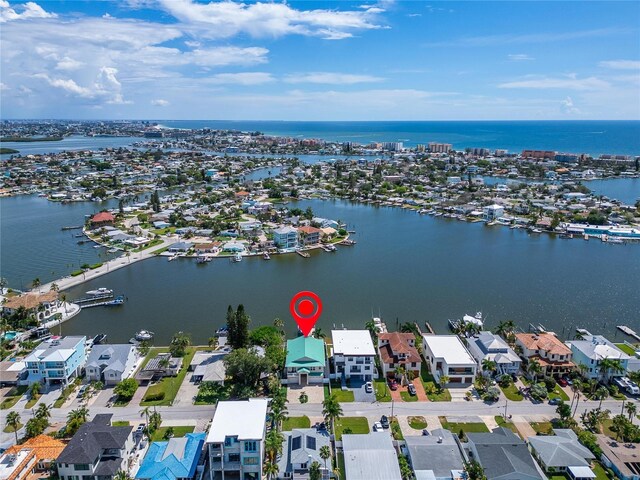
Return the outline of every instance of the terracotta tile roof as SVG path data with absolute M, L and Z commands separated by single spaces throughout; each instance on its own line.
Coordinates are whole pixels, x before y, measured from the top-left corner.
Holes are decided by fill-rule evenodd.
M 114 215 L 109 212 L 100 212 L 92 217 L 91 222 L 94 223 L 113 222 L 116 220 L 115 219 Z
M 2 306 L 11 309 L 16 309 L 22 306 L 30 310 L 38 307 L 41 303 L 48 302 L 52 302 L 58 298 L 58 293 L 54 291 L 48 291 L 50 292 L 42 293 L 32 292 L 17 296 L 8 298 Z
M 384 363 L 404 363 L 421 362 L 417 349 L 409 344 L 409 340 L 415 340 L 415 336 L 410 333 L 402 333 L 394 332 L 392 333 L 383 333 L 378 336 L 379 342 L 388 341 L 388 344 L 380 347 L 380 353 Z M 397 354 L 403 353 L 407 355 L 405 359 L 399 361 Z
M 310 226 L 303 226 L 298 228 L 298 231 L 301 232 L 309 234 L 316 233 L 322 233 L 322 231 L 321 229 Z
M 547 366 L 556 367 L 562 367 L 571 368 L 576 367 L 574 363 L 570 361 L 552 361 L 548 359 L 543 358 L 538 355 L 530 356 L 530 360 L 534 359 L 543 367 L 549 367 Z
M 549 354 L 570 355 L 572 350 L 568 347 L 554 335 L 550 333 L 531 334 L 525 333 L 517 333 L 516 338 L 529 350 L 544 350 Z
M 20 445 L 15 445 L 6 450 L 6 453 L 15 454 L 24 449 L 30 449 L 34 451 L 38 461 L 45 460 L 55 460 L 66 447 L 66 443 L 60 440 L 54 438 L 48 435 L 38 435 L 38 436 L 30 439 Z

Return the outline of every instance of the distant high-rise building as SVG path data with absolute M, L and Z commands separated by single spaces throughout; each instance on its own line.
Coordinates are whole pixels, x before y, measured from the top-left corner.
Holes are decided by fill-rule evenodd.
M 521 156 L 524 158 L 531 158 L 539 160 L 546 159 L 551 159 L 551 160 L 555 159 L 556 153 L 555 151 L 531 150 L 523 150 Z
M 402 151 L 403 149 L 403 143 L 401 142 L 383 142 L 382 146 L 384 150 L 393 151 Z
M 429 152 L 432 153 L 448 153 L 450 152 L 452 148 L 452 144 L 440 143 L 435 142 L 431 142 L 428 144 Z
M 470 153 L 475 156 L 486 156 L 490 154 L 489 149 L 485 148 L 473 148 Z

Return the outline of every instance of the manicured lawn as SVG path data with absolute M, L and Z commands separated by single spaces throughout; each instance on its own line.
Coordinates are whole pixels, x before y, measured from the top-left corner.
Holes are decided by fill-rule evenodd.
M 14 406 L 28 389 L 28 386 L 24 385 L 23 386 L 13 387 L 7 394 L 0 405 L 0 409 L 8 409 Z
M 551 435 L 553 434 L 552 430 L 553 426 L 552 426 L 551 422 L 530 422 L 531 427 L 535 430 L 537 434 L 546 435 Z
M 340 403 L 350 402 L 354 402 L 354 395 L 353 391 L 349 390 L 344 390 L 344 391 L 339 387 L 335 388 L 332 388 L 332 395 L 334 395 Z
M 408 418 L 408 422 L 410 427 L 417 430 L 422 430 L 426 428 L 427 428 L 428 424 L 425 418 L 421 416 L 411 416 L 409 417 Z
M 290 431 L 296 428 L 310 428 L 310 419 L 306 416 L 302 416 L 300 417 L 289 417 L 283 421 L 282 428 L 283 431 Z
M 366 434 L 370 432 L 368 422 L 366 417 L 344 417 L 339 420 L 335 422 L 335 429 L 336 439 L 339 440 L 341 439 L 343 433 Z
M 410 395 L 409 392 L 405 391 L 401 391 L 403 392 L 400 392 L 401 398 L 406 402 L 415 402 L 418 400 L 417 395 Z
M 340 453 L 337 453 L 337 465 L 339 470 L 339 474 L 340 480 L 345 480 L 346 476 L 345 475 L 345 470 L 344 455 L 342 452 L 338 452 Z
M 603 465 L 599 462 L 595 461 L 592 468 L 593 471 L 596 475 L 596 480 L 609 480 L 607 479 L 612 478 L 614 477 L 609 477 L 609 475 L 607 475 L 607 471 Z
M 434 378 L 426 366 L 425 362 L 422 362 L 421 367 L 421 372 L 420 377 L 424 388 L 430 401 L 437 402 L 447 401 L 451 401 L 451 396 L 449 390 L 445 388 L 440 390 L 438 386 L 435 382 Z M 435 393 L 428 393 L 432 391 Z
M 617 434 L 617 433 L 611 430 L 612 424 L 613 426 L 613 421 L 610 419 L 608 419 L 603 421 L 602 426 L 602 433 L 610 437 L 615 439 Z
M 175 398 L 182 383 L 187 373 L 188 367 L 197 349 L 190 347 L 183 358 L 182 366 L 176 377 L 166 377 L 156 384 L 149 387 L 145 395 L 145 398 L 164 392 L 164 397 L 162 400 L 152 401 L 147 401 L 143 398 L 141 405 L 144 406 L 170 406 Z
M 501 385 L 500 387 L 503 392 L 508 399 L 512 401 L 522 401 L 524 397 L 520 394 L 517 386 L 513 383 L 511 383 L 508 387 L 504 388 Z
M 324 390 L 324 397 L 325 399 L 329 398 L 330 394 L 330 389 L 328 384 L 324 384 L 323 388 Z
M 6 425 L 3 430 L 4 433 L 14 433 L 14 431 L 12 427 L 8 425 Z M 19 422 L 17 430 L 21 430 L 19 429 L 23 427 L 23 424 Z
M 174 437 L 184 437 L 188 433 L 193 433 L 195 426 L 173 426 Z M 161 427 L 151 435 L 151 441 L 159 441 L 164 440 L 165 433 L 169 427 Z
M 499 415 L 494 417 L 496 422 L 500 427 L 504 427 L 510 430 L 517 435 L 520 436 L 520 434 L 517 429 L 515 425 L 511 422 L 509 421 L 505 421 L 504 417 Z
M 112 421 L 112 426 L 116 427 L 121 426 L 129 426 L 130 424 L 130 422 L 128 421 L 114 421 L 113 423 Z
M 67 399 L 73 394 L 76 389 L 81 383 L 81 379 L 77 378 L 72 384 L 64 388 L 59 398 L 54 402 L 53 407 L 56 408 L 61 408 Z
M 622 343 L 617 343 L 619 344 L 615 344 L 618 348 L 629 355 L 633 357 L 635 356 L 635 350 L 630 346 L 626 344 Z
M 559 385 L 556 385 L 554 391 L 548 394 L 548 398 L 551 399 L 560 397 L 563 401 L 569 401 L 569 397 Z
M 231 391 L 231 386 L 227 385 L 222 385 L 211 382 L 201 382 L 194 404 L 197 405 L 215 405 L 220 400 L 226 400 L 230 397 Z
M 403 435 L 399 424 L 397 420 L 397 418 L 393 417 L 390 421 L 390 428 L 394 439 L 397 440 L 404 440 L 404 436 Z
M 384 379 L 379 379 L 373 381 L 376 396 L 376 400 L 380 402 L 391 402 L 391 395 L 388 387 Z
M 465 433 L 488 433 L 489 430 L 485 423 L 476 422 L 464 423 L 451 423 L 446 420 L 446 417 L 443 416 L 439 418 L 443 428 L 450 430 L 454 434 L 458 435 L 461 430 Z
M 25 406 L 26 409 L 29 409 L 35 405 L 38 401 L 41 396 L 42 395 L 37 395 L 39 396 L 29 399 Z

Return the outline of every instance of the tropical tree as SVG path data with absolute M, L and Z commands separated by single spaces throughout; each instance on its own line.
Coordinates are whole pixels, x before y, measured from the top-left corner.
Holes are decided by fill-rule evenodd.
M 581 421 L 589 431 L 596 433 L 600 433 L 600 426 L 605 420 L 609 419 L 610 413 L 609 409 L 604 411 L 599 408 L 582 413 L 581 417 Z
M 441 375 L 440 378 L 439 385 L 440 389 L 444 389 L 449 382 L 450 381 L 450 377 L 446 375 Z
M 33 398 L 37 399 L 41 390 L 41 384 L 38 382 L 34 382 L 29 388 L 30 396 L 33 400 Z
M 87 420 L 89 414 L 89 410 L 85 407 L 81 407 L 77 409 L 71 410 L 67 416 L 68 421 L 75 420 L 75 421 L 79 421 L 84 424 Z
M 619 440 L 621 435 L 623 435 L 625 427 L 628 421 L 624 416 L 620 414 L 613 417 L 612 422 L 612 429 L 616 434 L 616 440 Z
M 17 432 L 21 426 L 20 417 L 19 413 L 15 411 L 11 411 L 7 414 L 6 421 L 6 425 L 9 429 L 13 431 L 15 435 L 15 439 L 16 445 L 18 442 L 18 436 Z
M 380 332 L 380 327 L 376 326 L 375 322 L 373 320 L 369 320 L 365 325 L 365 329 L 368 330 L 375 344 L 376 342 L 377 344 L 377 337 Z
M 472 460 L 464 463 L 464 468 L 466 473 L 469 480 L 488 480 L 484 472 L 484 469 L 476 460 Z
M 322 476 L 321 468 L 320 464 L 316 461 L 315 461 L 310 465 L 309 470 L 309 480 L 321 480 Z
M 329 445 L 325 445 L 320 448 L 319 453 L 320 458 L 324 461 L 324 465 L 326 471 L 327 468 L 327 461 L 331 456 L 331 451 Z
M 601 360 L 598 366 L 598 370 L 605 384 L 609 382 L 609 378 L 611 374 L 621 373 L 625 371 L 621 361 L 618 359 L 614 359 L 606 358 Z
M 515 330 L 516 326 L 514 320 L 508 320 L 506 321 L 501 321 L 495 329 L 494 333 L 503 337 L 506 338 Z
M 127 378 L 117 383 L 114 388 L 114 392 L 118 397 L 120 399 L 125 401 L 131 399 L 134 395 L 138 387 L 138 384 L 136 380 L 132 378 Z
M 0 294 L 2 294 L 4 293 L 4 289 L 8 286 L 8 280 L 4 277 L 0 277 Z
M 609 396 L 609 392 L 607 388 L 604 386 L 600 386 L 596 391 L 594 395 L 595 399 L 599 400 L 599 404 L 598 408 L 600 409 L 602 405 L 602 401 L 608 397 Z
M 265 451 L 267 455 L 268 461 L 272 463 L 276 463 L 277 457 L 281 454 L 283 450 L 283 446 L 284 436 L 276 429 L 271 429 L 265 438 Z
M 315 327 L 312 336 L 317 339 L 322 339 L 326 338 L 326 334 L 323 332 L 321 328 L 317 327 Z
M 535 359 L 530 359 L 526 367 L 527 373 L 532 376 L 530 377 L 533 379 L 537 381 L 539 375 L 542 374 L 543 369 L 542 368 L 539 362 Z
M 149 418 L 151 410 L 152 409 L 148 406 L 146 407 L 140 411 L 140 415 L 145 417 L 145 431 L 147 434 L 148 439 L 150 439 L 149 430 Z
M 40 287 L 41 283 L 41 282 L 39 278 L 40 277 L 36 277 L 32 282 L 32 287 L 33 289 L 37 289 Z
M 218 345 L 219 341 L 217 336 L 213 336 L 208 338 L 208 346 L 215 349 L 219 346 Z
M 150 433 L 154 432 L 160 428 L 162 422 L 162 418 L 160 413 L 154 408 L 154 411 L 150 414 L 149 419 L 148 428 Z
M 50 287 L 50 291 L 57 292 L 59 292 L 59 287 L 57 283 L 53 282 Z
M 634 416 L 635 416 L 637 411 L 637 407 L 635 403 L 628 402 L 625 406 L 630 422 Z
M 404 382 L 406 373 L 406 369 L 404 365 L 400 364 L 395 369 L 395 377 L 399 379 L 401 386 Z
M 284 321 L 278 317 L 274 319 L 273 323 L 274 327 L 279 328 L 277 329 L 282 330 L 284 327 Z
M 114 476 L 114 480 L 131 480 L 131 478 L 126 471 L 122 470 L 118 470 Z
M 40 403 L 37 408 L 35 413 L 35 417 L 41 419 L 46 419 L 48 420 L 51 416 L 51 406 L 47 405 L 43 403 Z
M 268 480 L 272 480 L 276 478 L 279 472 L 279 468 L 276 462 L 267 461 L 264 465 L 263 470 L 264 474 L 266 475 Z
M 322 402 L 323 408 L 322 413 L 325 420 L 330 424 L 330 427 L 333 431 L 334 422 L 340 419 L 343 415 L 343 411 L 341 406 L 335 394 L 331 395 Z
M 494 373 L 497 369 L 497 365 L 495 361 L 486 358 L 482 360 L 482 368 L 483 372 L 489 372 L 490 375 Z

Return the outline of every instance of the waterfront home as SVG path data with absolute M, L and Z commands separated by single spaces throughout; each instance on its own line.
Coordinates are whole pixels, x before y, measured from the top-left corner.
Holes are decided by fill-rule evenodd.
M 321 467 L 322 479 L 330 479 L 331 467 L 331 459 L 328 460 L 327 466 L 325 469 L 325 462 L 320 456 L 319 450 L 324 446 L 331 448 L 329 432 L 326 429 L 306 428 L 289 431 L 283 431 L 284 440 L 282 446 L 282 453 L 278 459 L 278 471 L 277 479 L 307 478 L 311 464 L 317 462 Z
M 505 210 L 503 206 L 497 204 L 493 204 L 488 206 L 483 207 L 483 220 L 488 221 L 492 221 L 496 220 L 504 215 Z
M 332 330 L 333 354 L 333 360 L 336 374 L 336 378 L 351 379 L 364 382 L 372 381 L 374 377 L 375 367 L 375 358 L 376 354 L 370 334 L 368 330 Z
M 301 243 L 305 246 L 309 246 L 319 244 L 322 232 L 321 229 L 310 226 L 303 226 L 298 228 L 298 232 Z
M 206 435 L 205 433 L 188 433 L 182 438 L 171 438 L 167 441 L 158 441 L 151 443 L 142 463 L 135 476 L 136 479 L 145 480 L 185 480 L 195 478 L 198 465 Z
M 90 220 L 91 228 L 93 229 L 106 226 L 112 226 L 115 222 L 115 218 L 113 214 L 109 212 L 100 212 L 94 215 Z
M 190 364 L 188 370 L 193 372 L 190 380 L 195 383 L 206 382 L 213 382 L 223 385 L 226 377 L 226 369 L 223 360 L 228 352 L 208 352 L 196 351 Z
M 135 378 L 139 383 L 147 383 L 152 380 L 168 376 L 176 376 L 182 366 L 183 358 L 177 357 L 172 357 L 170 353 L 159 353 L 157 356 L 149 360 L 143 369 L 136 373 Z
M 408 459 L 417 479 L 458 480 L 464 479 L 464 462 L 459 443 L 450 430 L 442 429 L 435 429 L 428 435 L 417 436 L 413 435 L 405 437 L 406 450 L 408 455 Z
M 76 480 L 80 479 L 111 480 L 119 470 L 127 471 L 129 455 L 133 452 L 135 444 L 132 432 L 133 426 L 111 426 L 112 414 L 98 414 L 89 422 L 83 424 L 56 460 L 59 480 Z
M 477 461 L 482 467 L 487 480 L 543 480 L 547 478 L 532 457 L 525 442 L 521 440 L 518 436 L 508 429 L 502 427 L 494 429 L 491 433 L 466 433 L 467 439 L 466 449 L 471 460 Z
M 584 365 L 588 368 L 580 372 L 587 378 L 592 379 L 605 379 L 609 380 L 615 377 L 624 376 L 627 369 L 629 361 L 632 357 L 622 351 L 618 347 L 601 335 L 587 335 L 581 340 L 573 340 L 568 343 L 571 349 L 573 356 L 573 361 L 577 366 Z M 619 361 L 623 370 L 619 371 L 611 370 L 606 372 L 601 369 L 600 364 L 605 359 Z
M 603 434 L 596 434 L 597 443 L 602 451 L 600 459 L 604 466 L 611 469 L 620 480 L 636 480 L 640 479 L 640 443 L 628 443 L 619 442 Z
M 216 253 L 218 249 L 218 247 L 222 244 L 219 242 L 210 242 L 208 243 L 200 243 L 195 245 L 194 249 L 197 254 L 210 253 Z
M 516 333 L 516 343 L 522 350 L 522 355 L 527 361 L 536 360 L 542 368 L 543 374 L 549 376 L 567 373 L 574 369 L 575 365 L 572 361 L 572 352 L 570 348 L 557 338 L 555 334 L 550 332 L 545 332 L 541 333 Z
M 471 355 L 460 339 L 457 335 L 443 335 L 423 334 L 423 355 L 426 360 L 435 379 L 439 384 L 441 376 L 447 376 L 449 379 L 448 386 L 457 386 L 468 385 L 472 383 L 476 374 L 478 366 L 476 361 Z
M 91 350 L 87 359 L 85 370 L 87 381 L 100 381 L 107 385 L 114 385 L 133 374 L 134 367 L 138 358 L 136 347 L 129 344 L 115 344 L 113 345 L 94 345 Z
M 266 418 L 269 399 L 257 398 L 252 398 L 247 400 L 237 401 L 219 401 L 216 408 L 206 440 L 206 446 L 209 463 L 209 480 L 219 479 L 262 480 L 262 460 L 264 456 L 264 442 L 266 427 Z
M 286 250 L 287 249 L 294 249 L 298 247 L 298 233 L 297 229 L 291 226 L 283 226 L 273 230 L 273 240 L 275 245 L 280 249 Z
M 344 455 L 344 474 L 346 479 L 351 480 L 402 480 L 396 451 L 393 445 L 393 440 L 387 431 L 364 434 L 343 434 L 342 443 Z
M 479 368 L 481 369 L 483 360 L 489 360 L 495 362 L 497 370 L 496 374 L 515 374 L 520 370 L 521 364 L 521 359 L 509 345 L 499 336 L 488 331 L 481 331 L 480 333 L 468 339 L 468 349 L 471 354 L 476 360 Z
M 48 435 L 42 434 L 27 440 L 21 444 L 9 447 L 0 458 L 0 479 L 5 480 L 26 480 L 34 474 L 49 470 L 65 447 L 65 443 Z
M 174 253 L 182 253 L 186 252 L 193 247 L 194 244 L 190 242 L 176 242 L 168 247 L 167 251 Z
M 27 372 L 24 371 L 26 366 L 24 362 L 20 361 L 2 361 L 0 364 L 0 387 L 15 386 L 19 383 L 20 379 L 24 376 L 26 379 Z
M 3 315 L 11 315 L 16 312 L 19 308 L 23 307 L 29 313 L 35 315 L 38 320 L 42 322 L 57 312 L 57 310 L 62 304 L 56 291 L 49 291 L 45 293 L 35 292 L 30 292 L 16 296 L 6 298 L 2 306 Z
M 24 358 L 25 370 L 28 374 L 25 380 L 20 382 L 31 384 L 38 382 L 45 385 L 61 384 L 65 386 L 80 374 L 86 359 L 86 336 L 68 336 L 63 338 L 55 337 L 41 343 L 28 355 Z
M 551 474 L 561 472 L 567 473 L 571 479 L 588 479 L 597 477 L 590 468 L 591 461 L 596 458 L 591 451 L 580 443 L 576 434 L 573 430 L 567 429 L 553 429 L 554 435 L 534 436 L 527 439 L 529 443 L 531 451 L 544 470 Z
M 391 332 L 393 333 L 380 333 L 378 336 L 378 353 L 384 377 L 392 376 L 398 367 L 403 367 L 406 373 L 410 371 L 414 372 L 415 376 L 419 376 L 421 367 L 421 358 L 415 346 L 415 335 L 412 333 Z
M 308 384 L 316 384 L 324 382 L 326 370 L 326 364 L 325 345 L 323 340 L 312 337 L 300 336 L 291 340 L 287 340 L 285 365 L 286 383 L 292 385 L 306 386 Z

